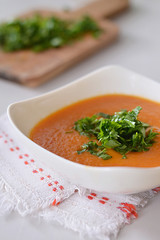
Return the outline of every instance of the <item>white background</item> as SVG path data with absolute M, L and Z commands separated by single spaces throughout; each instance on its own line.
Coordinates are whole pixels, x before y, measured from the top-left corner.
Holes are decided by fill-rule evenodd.
M 0 79 L 0 114 L 4 113 L 8 105 L 13 102 L 41 94 L 61 86 L 72 81 L 81 76 L 99 67 L 110 64 L 118 64 L 136 71 L 157 81 L 160 81 L 160 1 L 156 0 L 152 1 L 148 0 L 132 0 L 130 9 L 126 12 L 112 19 L 116 23 L 119 25 L 120 31 L 120 35 L 118 40 L 108 48 L 104 49 L 95 55 L 91 57 L 62 74 L 58 77 L 42 86 L 32 89 L 27 88 Z M 69 230 L 67 230 L 56 224 L 52 225 L 38 222 L 34 219 L 18 217 L 15 213 L 9 216 L 0 218 L 0 240 L 31 240 L 35 239 L 42 240 L 52 240 L 67 240 L 65 239 L 75 240 L 79 239 L 77 234 Z M 130 225 L 126 226 L 119 234 L 118 240 L 160 240 L 160 194 L 156 198 L 149 203 L 139 214 L 139 218 Z M 11 18 L 27 10 L 38 7 L 39 8 L 47 8 L 55 7 L 60 9 L 68 7 L 75 8 L 84 4 L 88 0 L 61 0 L 57 1 L 51 0 L 0 0 L 0 20 L 3 20 Z

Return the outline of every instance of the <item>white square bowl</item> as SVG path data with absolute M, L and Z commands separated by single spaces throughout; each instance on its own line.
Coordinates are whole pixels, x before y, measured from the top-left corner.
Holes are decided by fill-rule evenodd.
M 143 97 L 160 103 L 160 84 L 153 81 L 145 77 L 124 68 L 117 66 L 108 66 L 99 69 L 65 86 L 58 89 L 35 98 L 11 104 L 8 108 L 8 116 L 12 124 L 15 128 L 20 139 L 38 159 L 66 177 L 74 183 L 87 188 L 99 191 L 115 193 L 133 193 L 151 189 L 160 185 L 160 167 L 149 168 L 123 167 L 97 167 L 87 166 L 72 162 L 57 155 L 52 153 L 38 145 L 28 138 L 31 129 L 41 120 L 52 113 L 64 107 L 83 99 L 106 94 L 124 94 Z

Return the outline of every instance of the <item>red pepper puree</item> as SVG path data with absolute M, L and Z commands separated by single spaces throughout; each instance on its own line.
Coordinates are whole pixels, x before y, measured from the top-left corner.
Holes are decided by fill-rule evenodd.
M 141 106 L 142 109 L 139 115 L 139 120 L 147 123 L 151 125 L 160 128 L 160 104 L 149 100 L 138 97 L 125 95 L 118 95 L 116 94 L 112 95 L 105 95 L 92 98 L 81 101 L 66 107 L 50 115 L 38 123 L 32 130 L 30 134 L 30 138 L 39 145 L 51 152 L 52 152 L 64 158 L 74 162 L 86 165 L 102 167 L 111 166 L 119 166 L 142 167 L 153 167 L 160 166 L 160 135 L 156 136 L 156 141 L 148 152 L 131 152 L 127 154 L 127 159 L 122 159 L 122 155 L 113 150 L 108 150 L 108 153 L 113 157 L 108 160 L 104 160 L 87 152 L 78 155 L 76 150 L 79 150 L 83 144 L 88 142 L 89 140 L 87 137 L 79 135 L 79 133 L 72 129 L 74 122 L 80 119 L 88 116 L 90 117 L 94 114 L 101 112 L 112 114 L 119 111 L 123 109 L 131 110 L 137 106 Z M 73 131 L 70 133 L 65 133 L 69 131 Z

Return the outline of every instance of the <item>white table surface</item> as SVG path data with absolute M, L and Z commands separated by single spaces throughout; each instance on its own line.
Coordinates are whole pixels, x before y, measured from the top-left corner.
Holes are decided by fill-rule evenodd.
M 4 113 L 7 107 L 10 103 L 41 94 L 73 81 L 77 78 L 99 67 L 110 64 L 118 64 L 129 68 L 154 79 L 160 82 L 160 30 L 159 26 L 160 20 L 160 1 L 158 0 L 151 1 L 147 0 L 131 0 L 131 9 L 113 19 L 120 27 L 120 37 L 115 43 L 111 45 L 109 49 L 104 49 L 95 55 L 91 57 L 62 74 L 58 77 L 42 86 L 34 89 L 31 89 L 0 79 L 0 114 Z M 0 217 L 0 240 L 26 240 L 31 239 L 46 240 L 67 240 L 65 239 L 75 240 L 79 239 L 78 234 L 65 229 L 57 224 L 53 225 L 45 223 L 40 223 L 33 219 L 20 217 L 16 214 L 13 214 L 7 217 Z M 120 233 L 117 240 L 160 240 L 160 193 L 139 213 L 139 218 L 130 225 L 126 226 Z M 11 18 L 20 13 L 32 8 L 41 7 L 54 7 L 59 8 L 70 7 L 75 8 L 85 3 L 88 0 L 63 0 L 59 1 L 47 0 L 29 0 L 25 1 L 21 0 L 0 0 L 0 20 Z

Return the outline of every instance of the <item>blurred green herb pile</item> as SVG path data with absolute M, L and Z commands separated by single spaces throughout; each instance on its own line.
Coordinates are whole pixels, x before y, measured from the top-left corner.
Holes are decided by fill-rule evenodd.
M 27 19 L 17 19 L 7 23 L 2 23 L 0 26 L 0 48 L 8 52 L 15 51 L 23 49 L 31 49 L 37 52 L 45 50 L 50 48 L 54 48 L 61 47 L 74 41 L 82 37 L 87 33 L 91 33 L 93 37 L 97 37 L 100 35 L 101 31 L 97 24 L 91 17 L 87 16 L 82 17 L 80 20 L 73 22 L 62 20 L 56 17 L 52 17 L 44 18 L 38 15 L 32 17 Z
M 107 152 L 107 149 L 111 148 L 118 152 L 122 155 L 122 158 L 126 158 L 126 154 L 130 152 L 137 152 L 148 151 L 154 142 L 154 138 L 158 133 L 152 131 L 152 129 L 148 129 L 150 126 L 146 123 L 144 123 L 138 120 L 138 114 L 142 108 L 139 106 L 131 111 L 124 110 L 117 112 L 113 115 L 109 115 L 104 113 L 100 113 L 91 117 L 87 117 L 79 120 L 74 123 L 74 129 L 80 133 L 80 135 L 84 135 L 91 139 L 90 141 L 81 146 L 81 150 L 77 151 L 79 155 L 80 154 L 87 151 L 88 152 L 105 160 L 112 158 Z

